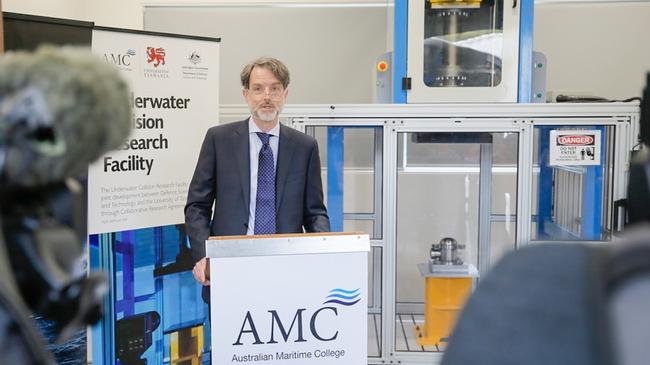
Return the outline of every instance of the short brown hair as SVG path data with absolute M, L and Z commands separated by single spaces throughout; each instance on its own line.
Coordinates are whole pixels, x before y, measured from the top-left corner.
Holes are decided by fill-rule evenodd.
M 290 76 L 287 67 L 280 60 L 270 57 L 261 57 L 251 62 L 244 67 L 241 72 L 241 81 L 242 85 L 245 89 L 249 89 L 250 75 L 255 66 L 270 70 L 273 74 L 282 84 L 284 89 L 288 87 L 290 80 Z

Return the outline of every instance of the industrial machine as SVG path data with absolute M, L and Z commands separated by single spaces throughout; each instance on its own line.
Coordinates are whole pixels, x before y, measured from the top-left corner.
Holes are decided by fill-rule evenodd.
M 417 1 L 395 1 L 395 22 L 393 99 L 395 103 L 458 102 L 531 102 L 533 0 L 415 0 Z
M 465 104 L 340 105 L 287 106 L 283 112 L 284 122 L 318 139 L 327 196 L 327 204 L 333 230 L 363 231 L 371 235 L 372 250 L 369 259 L 368 336 L 368 364 L 437 364 L 448 349 L 445 339 L 454 325 L 455 315 L 478 279 L 465 265 L 473 264 L 482 281 L 504 254 L 534 242 L 567 240 L 571 232 L 562 228 L 565 220 L 576 227 L 573 241 L 617 242 L 621 212 L 612 205 L 625 196 L 626 167 L 630 160 L 628 152 L 636 142 L 638 105 L 629 103 L 582 104 Z M 545 130 L 557 134 L 586 135 L 600 130 L 600 165 L 574 166 L 551 166 L 544 145 L 550 143 Z M 547 176 L 542 168 L 550 167 L 563 173 L 602 172 L 600 187 L 589 183 L 589 176 L 555 176 L 555 180 L 567 178 L 567 186 L 550 193 L 546 186 Z M 454 237 L 457 241 L 455 255 L 453 240 L 434 246 L 433 258 L 418 269 L 418 264 L 431 255 L 431 237 Z M 465 284 L 444 288 L 439 279 L 454 278 L 465 277 Z M 601 196 L 600 204 L 595 198 L 583 199 L 587 190 L 581 190 L 578 185 L 588 187 L 593 197 Z M 540 216 L 539 211 L 551 206 L 551 215 Z M 601 217 L 599 222 L 588 223 L 589 217 Z
M 446 343 L 459 313 L 471 291 L 473 286 L 474 278 L 478 278 L 478 272 L 475 266 L 463 262 L 461 251 L 466 246 L 457 242 L 454 238 L 446 237 L 431 245 L 430 258 L 428 262 L 418 264 L 419 273 L 425 278 L 424 313 L 424 325 L 415 324 L 416 341 L 421 346 L 428 346 L 432 345 L 438 347 L 442 343 Z
M 505 254 L 533 242 L 563 240 L 601 242 L 616 242 L 621 213 L 613 205 L 625 195 L 625 169 L 630 160 L 627 152 L 636 142 L 637 105 L 627 103 L 595 104 L 527 104 L 545 94 L 536 92 L 531 75 L 545 67 L 545 62 L 532 62 L 533 1 L 465 1 L 395 0 L 394 54 L 381 56 L 377 62 L 377 91 L 393 90 L 389 95 L 377 95 L 382 104 L 287 106 L 282 115 L 284 123 L 315 137 L 319 143 L 327 205 L 333 231 L 362 231 L 371 235 L 371 253 L 369 258 L 368 337 L 368 364 L 436 364 L 442 359 L 447 339 L 461 307 L 478 279 L 483 278 Z M 594 139 L 594 156 L 600 156 L 600 165 L 559 166 L 550 162 L 551 134 L 600 135 Z M 249 115 L 246 108 L 229 115 L 224 107 L 221 112 L 232 120 Z M 431 246 L 431 237 L 454 237 L 457 241 L 446 239 Z M 431 260 L 420 263 L 426 254 Z

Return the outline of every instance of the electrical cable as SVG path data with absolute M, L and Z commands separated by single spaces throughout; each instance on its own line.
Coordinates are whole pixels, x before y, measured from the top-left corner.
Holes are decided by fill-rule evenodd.
M 618 102 L 624 102 L 641 101 L 641 97 L 631 97 L 626 99 L 618 100 L 609 99 L 601 97 L 593 96 L 587 96 L 565 95 L 561 94 L 556 96 L 556 102 L 561 103 L 576 103 L 599 102 L 605 103 Z

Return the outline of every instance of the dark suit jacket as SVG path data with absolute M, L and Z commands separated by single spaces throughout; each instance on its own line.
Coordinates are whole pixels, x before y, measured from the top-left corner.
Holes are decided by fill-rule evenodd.
M 246 235 L 249 217 L 250 185 L 250 163 L 248 118 L 246 120 L 213 127 L 207 131 L 192 180 L 190 184 L 185 212 L 186 228 L 190 238 L 193 258 L 195 262 L 205 257 L 205 241 L 209 236 Z M 326 232 L 330 230 L 329 220 L 323 200 L 319 153 L 315 139 L 281 124 L 276 173 L 276 233 L 302 233 L 303 229 L 308 232 Z

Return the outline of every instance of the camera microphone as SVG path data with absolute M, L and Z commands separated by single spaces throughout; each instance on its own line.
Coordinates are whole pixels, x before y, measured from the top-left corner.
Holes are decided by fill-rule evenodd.
M 86 213 L 75 215 L 75 207 L 85 200 L 83 188 L 73 178 L 86 175 L 88 164 L 107 152 L 120 146 L 131 131 L 132 112 L 128 87 L 117 71 L 87 49 L 42 47 L 35 52 L 8 53 L 0 57 L 0 228 L 0 315 L 22 311 L 35 314 L 55 322 L 58 342 L 100 319 L 103 297 L 107 290 L 107 281 L 103 273 L 85 273 L 84 258 L 86 235 L 85 224 L 76 224 Z M 13 326 L 24 329 L 24 342 L 33 343 L 27 324 L 30 318 L 14 318 Z M 0 325 L 0 335 L 8 335 L 9 322 L 5 327 Z M 43 351 L 32 344 L 31 352 Z
M 89 49 L 44 47 L 34 53 L 18 52 L 5 54 L 0 60 L 0 182 L 2 189 L 39 186 L 61 181 L 68 177 L 85 173 L 89 163 L 108 151 L 119 147 L 130 132 L 132 114 L 128 86 L 119 75 L 118 71 L 90 53 Z

